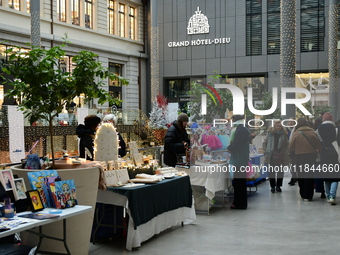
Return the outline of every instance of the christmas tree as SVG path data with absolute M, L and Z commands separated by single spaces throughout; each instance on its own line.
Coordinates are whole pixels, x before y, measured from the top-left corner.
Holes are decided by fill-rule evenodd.
M 169 123 L 168 118 L 168 102 L 166 98 L 160 94 L 156 95 L 156 99 L 153 103 L 153 107 L 151 112 L 150 113 L 150 120 L 149 124 L 150 128 L 155 129 L 166 129 L 168 128 L 167 124 Z

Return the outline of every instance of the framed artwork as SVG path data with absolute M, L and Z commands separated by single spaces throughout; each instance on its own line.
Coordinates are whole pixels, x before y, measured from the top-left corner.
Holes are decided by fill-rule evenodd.
M 13 178 L 14 180 L 12 172 L 10 169 L 5 169 L 7 170 L 2 170 L 0 173 L 0 178 L 4 188 L 5 188 L 6 191 L 12 190 L 13 189 L 12 184 L 13 186 Z
M 44 206 L 41 199 L 39 192 L 36 190 L 29 190 L 31 191 L 27 191 L 26 194 L 27 196 L 31 202 L 31 206 L 32 210 L 30 211 L 34 212 L 39 211 L 44 209 Z
M 13 193 L 16 200 L 25 199 L 27 198 L 26 193 L 26 189 L 25 185 L 24 180 L 23 178 L 16 178 L 18 179 L 13 179 Z
M 61 209 L 73 207 L 78 204 L 77 203 L 76 192 L 76 188 L 75 183 L 73 179 L 69 180 L 59 181 L 55 182 L 55 192 L 57 200 L 57 203 L 60 203 Z

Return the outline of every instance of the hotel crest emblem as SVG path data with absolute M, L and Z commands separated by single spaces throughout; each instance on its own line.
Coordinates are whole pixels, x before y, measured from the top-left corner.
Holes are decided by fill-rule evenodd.
M 197 6 L 197 11 L 195 11 L 195 13 L 189 20 L 187 30 L 189 35 L 190 34 L 200 34 L 209 33 L 209 28 L 210 28 L 209 24 L 208 19 L 204 14 L 203 15 Z

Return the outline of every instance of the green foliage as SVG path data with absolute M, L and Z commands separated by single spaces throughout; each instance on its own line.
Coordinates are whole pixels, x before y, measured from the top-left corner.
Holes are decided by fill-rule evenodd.
M 321 115 L 322 115 L 327 112 L 332 112 L 333 107 L 332 106 L 328 106 L 324 105 L 322 106 L 316 106 L 314 109 L 314 118 L 316 118 L 320 116 Z
M 273 103 L 272 94 L 272 92 L 270 91 L 265 91 L 263 94 L 262 100 L 262 104 L 256 105 L 255 108 L 259 110 L 267 110 L 271 108 Z M 280 109 L 276 109 L 272 114 L 268 115 L 266 115 L 262 116 L 262 119 L 279 119 L 281 118 Z
M 122 84 L 127 85 L 128 81 L 111 73 L 99 62 L 95 61 L 96 54 L 86 51 L 82 51 L 72 58 L 76 65 L 72 73 L 62 71 L 59 67 L 60 60 L 66 55 L 64 48 L 66 44 L 59 46 L 55 46 L 49 49 L 43 49 L 38 47 L 34 47 L 29 51 L 25 51 L 18 47 L 14 47 L 7 50 L 9 57 L 9 62 L 1 69 L 9 76 L 3 77 L 6 84 L 13 86 L 4 96 L 17 98 L 19 107 L 24 113 L 29 120 L 31 124 L 40 119 L 44 119 L 49 122 L 52 152 L 53 156 L 53 129 L 52 120 L 57 114 L 62 112 L 64 105 L 68 104 L 77 96 L 84 95 L 87 100 L 98 98 L 98 103 L 102 105 L 105 101 L 111 104 L 118 104 L 122 101 L 112 98 L 110 94 L 102 88 L 103 80 L 109 78 L 115 80 L 119 80 Z
M 309 101 L 306 103 L 301 104 L 311 113 L 315 112 L 313 110 L 313 109 L 311 101 Z M 296 117 L 297 119 L 301 117 L 305 117 L 305 116 L 299 108 L 296 108 Z M 309 116 L 307 116 L 307 119 L 309 119 Z M 314 115 L 315 117 L 315 114 Z
M 97 55 L 91 52 L 82 51 L 72 58 L 76 65 L 73 73 L 65 72 L 58 68 L 60 60 L 66 55 L 64 50 L 65 44 L 46 49 L 36 47 L 29 51 L 15 50 L 11 48 L 6 52 L 10 54 L 9 63 L 2 69 L 8 76 L 13 78 L 4 78 L 6 83 L 14 87 L 6 93 L 5 97 L 15 97 L 19 99 L 19 106 L 31 123 L 35 122 L 36 120 L 43 119 L 50 121 L 59 113 L 61 113 L 64 105 L 69 103 L 77 96 L 84 94 L 87 100 L 98 98 L 100 104 L 107 102 L 111 104 L 120 104 L 120 100 L 112 98 L 109 93 L 102 88 L 103 80 L 108 78 L 118 80 L 123 84 L 129 84 L 126 80 L 111 73 L 101 65 L 101 63 L 94 60 Z M 99 78 L 98 82 L 95 81 Z
M 190 91 L 188 93 L 190 96 L 190 101 L 188 104 L 189 113 L 192 118 L 193 116 L 193 121 L 204 119 L 208 123 L 212 122 L 215 117 L 224 118 L 224 115 L 227 109 L 232 110 L 232 95 L 230 91 L 226 89 L 216 89 L 219 96 L 220 96 L 222 102 L 221 106 L 216 95 L 200 83 L 193 81 L 191 85 Z M 207 94 L 207 114 L 204 116 L 201 115 L 201 94 Z M 222 76 L 217 74 L 207 77 L 212 80 L 207 84 L 214 88 L 214 84 L 216 84 Z

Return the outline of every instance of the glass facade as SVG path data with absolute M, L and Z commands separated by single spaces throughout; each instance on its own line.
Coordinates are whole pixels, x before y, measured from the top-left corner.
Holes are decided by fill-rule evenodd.
M 255 1 L 251 0 L 247 0 L 246 3 L 246 54 L 247 56 L 254 55 L 261 55 L 262 53 L 262 0 Z
M 165 85 L 168 91 L 167 96 L 169 100 L 169 102 L 177 102 L 179 103 L 184 101 L 188 101 L 189 97 L 188 93 L 190 89 L 190 79 L 188 78 L 184 78 L 186 79 L 169 79 L 165 81 Z
M 325 23 L 325 0 L 301 0 L 301 32 L 300 30 L 301 38 L 301 52 L 320 51 L 324 51 Z
M 273 0 L 267 2 L 267 54 L 280 54 L 280 4 L 280 0 Z

